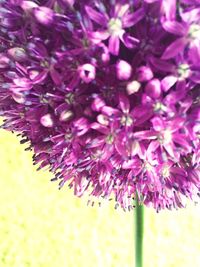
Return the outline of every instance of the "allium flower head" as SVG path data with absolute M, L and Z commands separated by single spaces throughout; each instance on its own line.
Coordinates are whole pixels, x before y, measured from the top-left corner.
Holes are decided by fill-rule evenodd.
M 56 176 L 51 180 L 59 180 L 59 189 L 66 184 L 74 190 L 74 194 L 80 197 L 85 193 L 89 194 L 90 202 L 95 198 L 115 199 L 116 207 L 120 206 L 125 210 L 133 209 L 135 196 L 147 206 L 152 206 L 157 210 L 183 207 L 185 197 L 195 200 L 200 194 L 200 40 L 200 2 L 183 0 L 178 1 L 150 0 L 89 0 L 85 1 L 57 0 L 31 1 L 16 0 L 0 0 L 0 114 L 5 118 L 2 128 L 19 133 L 22 138 L 21 142 L 30 144 L 26 150 L 33 150 L 34 154 L 33 158 L 34 164 L 39 164 L 38 169 L 46 167 Z

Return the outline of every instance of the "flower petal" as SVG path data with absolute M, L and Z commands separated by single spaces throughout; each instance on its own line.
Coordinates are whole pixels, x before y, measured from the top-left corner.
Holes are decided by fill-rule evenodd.
M 139 159 L 135 158 L 136 159 L 131 159 L 123 162 L 122 167 L 124 169 L 129 169 L 141 167 L 141 163 L 140 163 Z
M 103 14 L 95 10 L 89 6 L 86 5 L 85 8 L 86 12 L 90 18 L 91 19 L 94 21 L 98 24 L 104 26 L 106 26 L 107 22 L 107 17 Z
M 165 21 L 162 25 L 163 27 L 166 31 L 179 36 L 183 36 L 187 33 L 187 29 L 186 25 L 183 25 L 183 24 L 176 21 Z
M 59 75 L 58 71 L 56 71 L 53 67 L 50 71 L 50 75 L 53 81 L 56 85 L 60 85 L 62 81 L 61 78 L 60 73 Z
M 103 40 L 105 40 L 109 37 L 109 33 L 106 31 L 96 31 L 94 32 L 89 32 L 88 34 L 91 39 L 94 43 L 98 43 Z
M 130 109 L 130 104 L 128 99 L 124 94 L 120 93 L 119 96 L 119 105 L 121 109 L 123 112 L 124 113 L 128 113 Z
M 174 142 L 180 145 L 185 149 L 185 153 L 190 153 L 192 149 L 191 145 L 189 144 L 185 138 L 185 135 L 181 134 L 174 134 L 173 139 Z
M 92 129 L 97 130 L 97 131 L 106 135 L 107 134 L 109 134 L 109 129 L 107 127 L 95 122 L 91 124 L 90 127 Z
M 173 0 L 167 1 L 169 0 L 163 0 L 162 3 L 162 9 L 165 15 L 167 20 L 174 20 L 176 17 L 176 10 L 177 0 Z
M 140 42 L 139 39 L 133 37 L 129 34 L 125 32 L 124 32 L 120 38 L 120 39 L 126 47 L 131 49 L 132 48 L 136 47 Z
M 122 19 L 124 29 L 125 28 L 126 28 L 130 27 L 134 25 L 144 18 L 145 14 L 144 10 L 145 9 L 141 8 L 132 13 L 124 16 Z
M 163 145 L 165 149 L 171 157 L 178 160 L 179 159 L 179 155 L 175 152 L 175 147 L 173 143 L 171 142 L 167 143 L 166 143 Z
M 157 132 L 151 130 L 147 130 L 145 131 L 139 131 L 134 133 L 134 137 L 140 139 L 148 139 L 146 140 L 156 139 L 157 137 Z
M 164 52 L 162 56 L 162 59 L 170 59 L 178 55 L 184 48 L 187 42 L 188 41 L 184 38 L 180 38 L 178 39 L 169 45 Z
M 169 76 L 166 76 L 166 77 L 162 79 L 161 83 L 161 87 L 164 92 L 166 92 L 176 83 L 177 79 L 178 78 L 172 75 Z
M 149 58 L 150 63 L 154 66 L 152 67 L 154 67 L 158 70 L 166 72 L 173 72 L 175 70 L 175 66 L 172 64 L 166 61 L 159 58 L 157 58 L 152 56 L 150 57 Z
M 119 116 L 121 113 L 119 110 L 108 106 L 104 106 L 104 108 L 103 106 L 101 110 L 102 112 L 102 113 L 108 116 Z
M 112 54 L 117 56 L 119 53 L 120 45 L 120 41 L 118 36 L 114 35 L 112 35 L 109 39 L 109 43 L 108 48 L 109 46 L 109 52 Z
M 190 75 L 190 79 L 194 82 L 198 84 L 200 84 L 200 72 L 193 72 L 191 76 Z
M 153 125 L 153 128 L 157 131 L 159 132 L 165 129 L 165 124 L 163 120 L 159 117 L 154 117 L 151 121 Z

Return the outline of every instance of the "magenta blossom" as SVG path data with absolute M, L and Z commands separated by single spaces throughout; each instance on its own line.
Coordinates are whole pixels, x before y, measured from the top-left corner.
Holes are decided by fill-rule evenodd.
M 127 48 L 133 48 L 139 41 L 126 32 L 125 29 L 130 27 L 134 25 L 138 22 L 143 18 L 145 14 L 143 8 L 139 8 L 136 12 L 129 13 L 130 5 L 127 3 L 121 3 L 124 1 L 120 1 L 115 4 L 115 3 L 105 6 L 101 3 L 102 4 L 96 4 L 96 6 L 100 10 L 98 11 L 89 6 L 85 7 L 87 13 L 90 19 L 102 28 L 97 27 L 97 30 L 91 33 L 91 37 L 96 43 L 109 38 L 109 43 L 108 47 L 110 52 L 114 55 L 119 55 L 120 41 L 121 40 Z M 110 15 L 107 14 L 106 7 L 109 11 Z
M 165 208 L 169 209 L 184 207 L 184 199 L 189 198 L 196 201 L 200 195 L 200 38 L 200 0 L 184 0 L 176 1 L 154 0 L 136 1 L 122 0 L 46 0 L 42 1 L 8 0 L 0 0 L 0 113 L 4 118 L 2 128 L 16 132 L 21 136 L 21 143 L 28 143 L 26 150 L 33 150 L 33 162 L 38 165 L 38 170 L 45 167 L 53 173 L 52 181 L 59 181 L 59 189 L 66 184 L 74 190 L 74 194 L 79 197 L 88 192 L 89 201 L 93 206 L 95 198 L 115 199 L 116 207 L 121 206 L 125 211 L 134 208 L 135 198 L 147 206 L 152 206 L 158 211 Z

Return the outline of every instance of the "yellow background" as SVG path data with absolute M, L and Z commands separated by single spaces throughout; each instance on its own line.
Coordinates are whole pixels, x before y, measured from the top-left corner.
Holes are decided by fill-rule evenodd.
M 19 145 L 19 141 L 14 134 L 1 130 L 0 135 L 0 267 L 125 267 L 134 266 L 134 212 L 125 212 L 113 209 L 113 203 L 104 202 L 101 208 L 96 205 L 90 208 L 86 204 L 88 199 L 79 199 L 73 196 L 73 192 L 66 187 L 59 191 L 56 184 L 49 181 L 53 176 L 46 171 L 37 172 L 36 167 L 32 166 L 32 153 L 24 151 L 25 146 Z M 158 214 L 152 209 L 145 209 L 144 267 L 200 267 L 200 205 L 189 204 L 187 208 L 177 211 L 163 211 Z

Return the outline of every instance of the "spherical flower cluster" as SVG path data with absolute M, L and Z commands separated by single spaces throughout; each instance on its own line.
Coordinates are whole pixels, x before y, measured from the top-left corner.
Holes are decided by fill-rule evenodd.
M 28 142 L 27 150 L 34 150 L 33 162 L 41 168 L 48 167 L 55 176 L 52 180 L 59 180 L 60 189 L 65 183 L 74 188 L 74 194 L 80 197 L 86 192 L 92 197 L 114 198 L 117 205 L 128 211 L 133 208 L 136 195 L 140 202 L 153 207 L 158 211 L 164 208 L 179 208 L 184 206 L 183 201 L 185 197 L 195 200 L 199 196 L 200 184 L 200 0 L 133 0 L 40 0 L 36 1 L 14 0 L 0 0 L 0 114 L 5 117 L 2 128 L 19 133 L 22 137 L 21 143 Z

